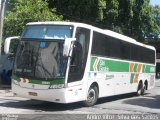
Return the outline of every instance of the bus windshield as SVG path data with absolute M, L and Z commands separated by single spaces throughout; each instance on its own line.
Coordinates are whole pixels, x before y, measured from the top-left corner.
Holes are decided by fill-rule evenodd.
M 49 80 L 59 78 L 63 78 L 65 73 L 66 67 L 66 61 L 67 61 L 63 56 L 63 52 L 62 54 L 63 48 L 63 42 L 55 42 L 47 41 L 49 42 L 39 41 L 22 41 L 21 44 L 19 44 L 17 52 L 14 68 L 14 74 L 15 74 L 21 77 L 27 78 L 42 79 Z
M 35 25 L 27 25 L 24 30 L 21 36 L 21 42 L 18 47 L 14 66 L 14 74 L 19 76 L 20 77 L 34 79 L 41 80 L 39 79 L 46 80 L 52 80 L 60 78 L 64 78 L 65 74 L 66 66 L 67 62 L 66 58 L 63 57 L 63 46 L 65 38 L 71 38 L 73 33 L 73 26 L 67 25 L 45 25 L 39 24 L 40 25 L 33 24 Z

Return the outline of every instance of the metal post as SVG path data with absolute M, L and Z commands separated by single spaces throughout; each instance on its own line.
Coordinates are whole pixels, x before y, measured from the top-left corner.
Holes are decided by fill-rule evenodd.
M 1 10 L 1 4 L 2 0 L 0 0 L 0 10 Z M 0 12 L 1 12 L 1 11 L 0 11 Z
M 1 48 L 2 40 L 3 28 L 3 24 L 4 14 L 5 8 L 6 0 L 0 0 L 0 57 L 1 55 Z

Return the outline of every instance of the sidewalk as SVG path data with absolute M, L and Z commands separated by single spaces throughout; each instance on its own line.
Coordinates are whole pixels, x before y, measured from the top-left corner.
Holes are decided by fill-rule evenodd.
M 11 87 L 8 85 L 0 85 L 0 97 L 12 97 L 13 95 L 12 90 L 11 92 Z

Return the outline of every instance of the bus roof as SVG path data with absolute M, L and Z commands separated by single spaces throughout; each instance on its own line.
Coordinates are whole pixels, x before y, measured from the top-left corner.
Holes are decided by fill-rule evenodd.
M 107 34 L 106 35 L 114 37 L 122 40 L 128 42 L 135 44 L 151 49 L 155 50 L 156 49 L 152 46 L 141 43 L 130 37 L 123 35 L 119 33 L 114 32 L 114 31 L 103 29 L 101 29 L 97 27 L 87 24 L 83 23 L 73 22 L 57 21 L 47 21 L 43 22 L 32 22 L 25 24 L 28 25 L 66 25 L 79 26 L 92 29 L 99 32 L 103 34 Z

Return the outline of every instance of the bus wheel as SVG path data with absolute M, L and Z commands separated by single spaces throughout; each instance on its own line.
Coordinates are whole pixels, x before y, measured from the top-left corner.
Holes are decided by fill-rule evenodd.
M 143 83 L 141 81 L 138 86 L 137 93 L 138 96 L 145 94 L 144 93 Z
M 148 85 L 147 87 L 147 82 L 145 82 L 144 85 L 142 94 L 143 96 L 146 92 Z
M 92 106 L 97 102 L 98 98 L 98 88 L 95 86 L 91 86 L 88 92 L 87 96 L 87 100 L 86 100 L 83 102 L 85 106 L 90 107 L 88 106 Z

